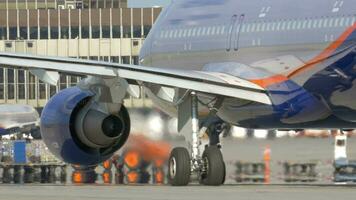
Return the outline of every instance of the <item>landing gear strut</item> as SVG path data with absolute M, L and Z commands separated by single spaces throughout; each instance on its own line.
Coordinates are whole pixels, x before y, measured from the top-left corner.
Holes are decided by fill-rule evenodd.
M 174 186 L 184 186 L 189 184 L 191 175 L 195 173 L 198 177 L 200 183 L 206 185 L 220 185 L 224 183 L 226 170 L 222 154 L 220 148 L 219 134 L 221 133 L 221 123 L 217 123 L 207 124 L 211 126 L 209 133 L 209 145 L 206 145 L 202 154 L 200 148 L 202 144 L 201 140 L 201 136 L 199 132 L 198 105 L 198 98 L 196 93 L 192 91 L 190 98 L 191 101 L 189 105 L 191 121 L 190 142 L 190 151 L 187 149 L 182 147 L 174 148 L 171 153 L 169 160 L 169 176 L 170 184 Z

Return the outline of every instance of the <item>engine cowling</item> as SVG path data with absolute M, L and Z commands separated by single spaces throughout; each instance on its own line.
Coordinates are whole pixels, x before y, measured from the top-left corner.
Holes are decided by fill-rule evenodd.
M 122 104 L 119 111 L 109 113 L 97 108 L 91 106 L 95 94 L 89 90 L 83 90 L 77 87 L 73 87 L 61 91 L 50 99 L 43 110 L 41 118 L 41 134 L 44 141 L 47 146 L 52 153 L 59 158 L 68 163 L 82 165 L 94 165 L 102 162 L 111 157 L 114 152 L 121 148 L 126 141 L 130 131 L 130 120 L 129 115 L 125 107 Z

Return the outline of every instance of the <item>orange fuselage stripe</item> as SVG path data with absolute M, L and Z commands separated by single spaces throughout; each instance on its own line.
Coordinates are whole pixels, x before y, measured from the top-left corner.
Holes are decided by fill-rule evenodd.
M 323 61 L 332 55 L 345 41 L 356 29 L 356 23 L 354 23 L 354 25 L 350 27 L 336 40 L 331 44 L 320 54 L 311 60 L 306 63 L 306 64 L 289 74 L 287 77 L 290 78 L 299 74 L 309 69 L 316 64 L 321 62 Z
M 335 50 L 341 46 L 345 41 L 356 29 L 356 23 L 354 23 L 354 25 L 350 27 L 336 40 L 331 44 L 322 52 L 317 56 L 296 70 L 292 72 L 288 75 L 287 76 L 281 75 L 275 75 L 267 78 L 251 80 L 250 81 L 264 88 L 266 88 L 271 85 L 279 83 L 286 81 L 290 78 L 303 72 L 309 69 L 319 62 L 321 62 L 331 56 Z

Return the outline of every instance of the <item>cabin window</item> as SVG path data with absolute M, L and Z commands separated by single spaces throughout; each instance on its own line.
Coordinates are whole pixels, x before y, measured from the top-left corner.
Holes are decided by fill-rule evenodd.
M 224 34 L 225 32 L 225 26 L 222 26 L 221 30 L 221 34 Z
M 174 32 L 173 37 L 176 38 L 177 38 L 178 34 L 178 30 L 174 30 Z
M 206 31 L 206 35 L 209 36 L 211 33 L 211 28 L 212 27 L 208 26 Z
M 192 37 L 195 37 L 196 36 L 197 28 L 195 26 L 192 30 Z
M 308 20 L 306 19 L 304 20 L 303 21 L 301 27 L 301 29 L 306 29 L 307 28 Z
M 192 31 L 192 29 L 188 29 L 187 35 L 189 36 L 187 37 L 191 37 L 192 33 L 191 35 Z
M 345 19 L 345 17 L 341 17 L 339 21 L 339 26 L 344 27 L 342 26 L 346 26 L 344 25 Z
M 202 31 L 201 32 L 202 36 L 204 36 L 206 31 L 206 28 L 204 27 L 202 27 Z
M 169 33 L 169 38 L 173 38 L 173 30 L 170 30 Z
M 181 38 L 182 38 L 183 34 L 183 30 L 181 28 L 178 33 L 178 37 Z
M 250 24 L 246 24 L 245 27 L 246 25 L 245 31 L 246 33 L 250 32 Z
M 184 38 L 188 36 L 188 29 L 184 29 L 183 34 L 183 36 Z
M 338 27 L 339 26 L 340 18 L 336 18 L 335 17 L 334 22 L 332 26 L 334 27 Z
M 298 30 L 302 29 L 303 22 L 300 20 L 297 21 L 297 25 L 296 29 Z
M 272 27 L 272 25 L 275 23 L 266 23 L 266 31 L 270 31 L 273 30 Z
M 356 22 L 356 17 L 354 16 L 351 21 L 351 26 L 355 24 L 354 23 Z
M 169 31 L 167 29 L 165 32 L 165 38 L 169 38 Z
M 255 32 L 256 27 L 256 23 L 252 23 L 251 26 L 251 30 L 250 28 L 251 32 Z
M 261 28 L 261 24 L 260 23 L 256 23 L 256 27 L 255 32 L 259 32 Z
M 290 30 L 292 26 L 292 21 L 288 21 L 287 23 L 286 30 Z
M 241 32 L 243 33 L 246 32 L 246 24 L 243 24 L 241 28 Z M 219 28 L 220 30 L 220 27 Z M 219 31 L 219 30 L 218 29 L 218 31 Z
M 297 21 L 293 21 L 295 20 L 291 21 L 291 30 L 296 30 L 297 28 Z
M 324 21 L 323 26 L 325 28 L 329 27 L 329 24 L 331 19 L 330 18 L 326 18 L 322 21 Z
M 285 21 L 284 20 L 281 24 L 281 29 L 283 32 L 286 28 L 287 22 Z
M 266 24 L 267 23 L 263 22 L 261 24 L 261 32 L 267 31 L 266 30 Z
M 277 22 L 276 27 L 276 31 L 280 31 L 281 26 L 281 22 L 279 22 L 281 21 Z
M 308 19 L 307 29 L 311 29 L 313 24 L 313 20 L 312 19 Z
M 323 26 L 323 22 L 324 20 L 323 19 L 319 19 L 318 26 L 317 28 L 322 28 Z
M 216 28 L 217 27 L 213 26 L 211 32 L 212 35 L 215 35 L 216 33 Z

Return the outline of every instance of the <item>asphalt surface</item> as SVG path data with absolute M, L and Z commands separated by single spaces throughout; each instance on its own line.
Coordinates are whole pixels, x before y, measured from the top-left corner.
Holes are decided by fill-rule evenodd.
M 159 186 L 6 186 L 2 185 L 0 188 L 0 200 L 39 200 L 43 199 L 48 200 L 75 200 L 82 199 L 89 200 L 89 199 L 102 200 L 110 199 L 137 200 L 141 199 L 148 200 L 215 200 L 219 199 L 224 200 L 277 200 L 277 199 L 300 200 L 310 199 L 315 200 L 328 200 L 343 199 L 341 200 L 355 199 L 356 193 L 356 187 L 334 186 L 298 186 L 292 185 L 288 186 L 278 185 L 263 186 L 261 185 L 230 185 L 219 187 L 209 187 L 197 186 L 181 187 Z
M 290 138 L 273 140 L 223 140 L 223 152 L 225 159 L 228 163 L 228 170 L 227 185 L 219 187 L 208 187 L 192 184 L 186 187 L 155 186 L 143 185 L 134 186 L 112 185 L 102 185 L 102 184 L 86 186 L 64 185 L 0 185 L 0 200 L 58 200 L 74 200 L 83 199 L 88 200 L 92 199 L 99 200 L 113 199 L 118 200 L 137 200 L 141 199 L 150 200 L 211 200 L 277 200 L 281 199 L 296 200 L 303 200 L 307 199 L 318 200 L 334 200 L 338 199 L 347 200 L 355 199 L 356 195 L 356 185 L 339 185 L 333 184 L 331 178 L 333 171 L 332 162 L 333 156 L 333 144 L 334 140 L 332 138 L 320 139 Z M 259 185 L 247 184 L 237 185 L 233 176 L 235 168 L 233 163 L 238 160 L 246 162 L 255 162 L 262 161 L 263 153 L 266 146 L 270 146 L 272 162 L 271 185 Z M 317 161 L 318 181 L 307 185 L 298 183 L 296 184 L 287 184 L 279 177 L 283 175 L 283 168 L 280 163 L 285 161 L 296 162 L 304 162 Z M 353 138 L 348 141 L 348 154 L 351 159 L 356 159 L 356 138 Z

